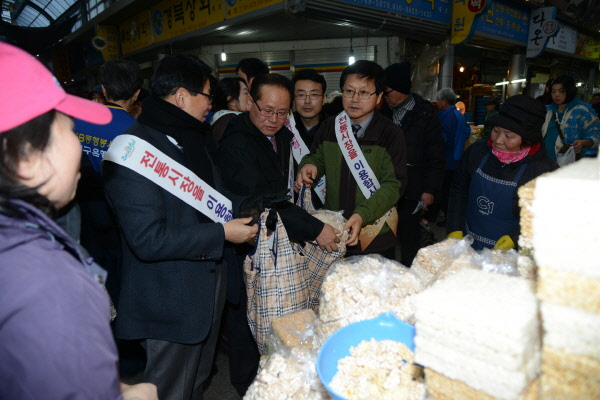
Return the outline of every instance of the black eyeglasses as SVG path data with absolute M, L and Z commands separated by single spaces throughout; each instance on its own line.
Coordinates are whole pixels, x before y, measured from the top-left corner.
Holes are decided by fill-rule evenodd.
M 274 115 L 276 115 L 278 119 L 286 119 L 289 114 L 289 110 L 285 111 L 277 111 L 269 109 L 261 109 L 257 102 L 253 99 L 253 100 L 262 116 L 270 118 Z
M 390 93 L 396 91 L 393 89 L 388 90 L 390 91 L 384 91 L 384 94 L 387 95 Z
M 294 97 L 298 100 L 306 100 L 304 99 L 309 98 L 312 100 L 318 100 L 324 94 L 314 93 L 297 93 Z
M 356 93 L 360 99 L 363 100 L 368 100 L 373 95 L 377 93 L 375 92 L 370 93 L 367 91 L 357 91 L 350 89 L 344 89 L 343 92 L 343 96 L 347 98 L 353 98 Z
M 207 94 L 203 92 L 196 92 L 196 94 L 200 94 L 208 98 L 209 102 L 212 103 L 213 101 L 213 96 L 209 94 Z

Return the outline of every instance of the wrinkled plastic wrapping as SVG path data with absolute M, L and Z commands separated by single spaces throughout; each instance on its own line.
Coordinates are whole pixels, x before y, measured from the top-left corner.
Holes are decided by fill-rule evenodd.
M 463 269 L 479 269 L 489 272 L 521 277 L 527 279 L 535 279 L 535 264 L 527 257 L 520 257 L 516 250 L 484 249 L 478 252 L 470 247 L 472 239 L 469 235 L 460 240 L 450 238 L 431 246 L 420 249 L 412 265 L 412 270 L 429 286 Z
M 476 251 L 471 246 L 473 241 L 471 237 L 467 236 L 461 240 L 450 238 L 430 246 L 424 247 L 419 250 L 411 266 L 411 270 L 427 283 L 431 281 L 436 275 L 450 267 L 453 262 L 460 258 L 460 264 L 468 261 L 469 257 L 475 255 Z
M 257 376 L 245 395 L 243 400 L 325 400 L 330 398 L 326 390 L 319 380 L 316 369 L 317 351 L 300 346 L 296 347 L 281 346 L 269 358 L 262 362 Z
M 308 306 L 316 312 L 319 310 L 319 306 L 322 282 L 331 265 L 337 261 L 343 259 L 346 249 L 345 243 L 348 238 L 348 231 L 343 229 L 346 221 L 343 215 L 343 211 L 319 210 L 315 210 L 312 202 L 310 188 L 303 186 L 300 192 L 297 205 L 308 211 L 311 215 L 325 223 L 330 225 L 339 231 L 338 236 L 340 240 L 338 244 L 339 251 L 333 252 L 328 252 L 320 248 L 317 242 L 295 243 L 295 250 L 305 256 L 306 256 L 307 262 L 309 293 L 310 291 Z
M 274 350 L 279 346 L 302 346 L 310 349 L 313 347 L 314 325 L 317 317 L 313 310 L 308 309 L 291 313 L 278 318 L 272 321 L 273 343 L 271 346 Z
M 447 53 L 450 41 L 446 40 L 437 46 L 426 44 L 420 49 L 415 49 L 418 55 L 415 66 L 412 82 L 412 91 L 421 95 L 426 99 L 436 100 L 438 88 L 438 80 L 440 71 L 439 62 Z
M 321 301 L 319 317 L 315 323 L 315 347 L 320 347 L 330 335 L 339 329 L 351 323 L 377 317 L 383 312 L 392 312 L 400 319 L 409 323 L 414 323 L 415 301 L 414 296 L 423 289 L 424 285 L 422 280 L 409 269 L 397 262 L 385 258 L 379 255 L 367 255 L 350 257 L 333 265 L 326 276 L 321 289 Z

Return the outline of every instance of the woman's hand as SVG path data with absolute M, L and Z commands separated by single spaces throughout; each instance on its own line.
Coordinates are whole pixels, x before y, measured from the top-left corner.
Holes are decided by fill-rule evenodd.
M 593 145 L 593 144 L 590 140 L 586 139 L 582 140 L 576 140 L 572 143 L 572 147 L 573 147 L 575 152 L 579 154 L 583 147 L 589 147 Z

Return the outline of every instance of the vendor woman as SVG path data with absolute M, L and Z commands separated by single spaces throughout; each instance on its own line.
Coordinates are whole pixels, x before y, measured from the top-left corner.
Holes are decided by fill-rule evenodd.
M 460 162 L 451 187 L 447 220 L 448 237 L 461 239 L 465 235 L 471 235 L 474 239 L 473 247 L 477 250 L 485 248 L 495 248 L 508 249 L 515 248 L 520 231 L 519 218 L 520 213 L 517 191 L 519 187 L 544 173 L 557 169 L 559 165 L 546 154 L 542 137 L 542 128 L 545 118 L 546 110 L 542 103 L 526 95 L 516 95 L 506 100 L 497 114 L 491 116 L 488 120 L 493 126 L 490 138 L 481 140 L 475 143 L 466 150 Z

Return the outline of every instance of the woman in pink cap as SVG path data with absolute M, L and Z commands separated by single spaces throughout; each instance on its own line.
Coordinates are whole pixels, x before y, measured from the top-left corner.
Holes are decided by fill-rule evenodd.
M 147 383 L 131 386 L 120 384 L 118 377 L 118 356 L 110 328 L 109 300 L 98 281 L 104 272 L 89 259 L 85 259 L 75 242 L 50 218 L 73 199 L 79 176 L 80 144 L 73 132 L 73 117 L 98 124 L 107 124 L 112 116 L 106 107 L 66 94 L 49 71 L 30 54 L 0 41 L 0 383 L 0 399 L 118 399 L 122 398 L 157 399 L 156 386 Z

